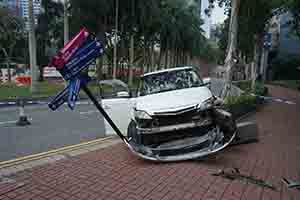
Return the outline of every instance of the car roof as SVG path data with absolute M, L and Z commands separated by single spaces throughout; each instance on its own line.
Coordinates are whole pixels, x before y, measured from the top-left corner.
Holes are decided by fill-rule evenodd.
M 182 70 L 193 69 L 193 67 L 191 66 L 187 66 L 183 67 L 178 67 L 166 69 L 156 71 L 147 73 L 141 76 L 142 77 L 146 77 L 146 76 L 158 74 L 172 71 L 178 71 Z

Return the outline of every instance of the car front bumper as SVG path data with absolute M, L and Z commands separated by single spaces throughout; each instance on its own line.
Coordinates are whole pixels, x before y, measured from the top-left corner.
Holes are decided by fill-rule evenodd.
M 186 129 L 196 128 L 198 127 L 207 126 L 212 124 L 212 120 L 210 119 L 203 119 L 205 120 L 198 121 L 194 121 L 192 122 L 179 124 L 166 126 L 157 127 L 149 128 L 141 128 L 137 127 L 137 133 L 140 134 L 157 134 L 166 132 L 175 131 Z

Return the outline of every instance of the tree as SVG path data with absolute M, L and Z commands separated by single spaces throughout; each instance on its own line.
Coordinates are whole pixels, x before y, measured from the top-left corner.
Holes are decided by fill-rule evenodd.
M 174 65 L 186 63 L 188 57 L 198 55 L 203 53 L 202 49 L 206 41 L 200 28 L 202 22 L 199 18 L 198 11 L 195 6 L 187 6 L 183 1 L 177 0 L 152 0 L 146 1 L 124 0 L 119 2 L 119 15 L 118 19 L 120 23 L 117 35 L 118 40 L 117 45 L 118 50 L 117 63 L 124 62 L 129 63 L 130 68 L 133 64 L 140 65 L 146 71 L 161 67 L 161 61 L 163 57 L 167 60 L 165 67 L 170 64 Z M 73 33 L 77 32 L 80 27 L 85 26 L 92 31 L 105 43 L 106 47 L 105 55 L 111 70 L 113 65 L 113 56 L 112 52 L 113 44 L 112 40 L 116 29 L 115 20 L 116 11 L 115 6 L 116 1 L 92 0 L 81 1 L 77 0 L 71 0 L 71 12 L 72 18 L 71 25 L 71 29 Z M 160 51 L 155 53 L 158 46 Z M 129 76 L 129 81 L 133 78 Z
M 290 25 L 292 29 L 292 33 L 300 38 L 300 1 L 298 0 L 290 0 L 286 1 L 286 9 L 292 14 L 292 18 L 290 22 Z
M 0 51 L 5 59 L 4 59 L 6 63 L 8 70 L 8 80 L 11 81 L 11 74 L 10 63 L 14 53 L 15 53 L 17 44 L 25 40 L 24 35 L 24 24 L 22 20 L 16 16 L 10 13 L 8 9 L 0 7 Z
M 49 57 L 53 56 L 51 52 L 52 50 L 62 46 L 63 42 L 63 19 L 64 9 L 62 3 L 51 0 L 43 0 L 41 4 L 42 10 L 41 14 L 38 17 L 38 24 L 36 29 L 37 41 L 38 44 L 37 49 L 37 61 L 39 68 L 40 73 L 39 80 L 43 82 L 43 67 L 49 63 Z

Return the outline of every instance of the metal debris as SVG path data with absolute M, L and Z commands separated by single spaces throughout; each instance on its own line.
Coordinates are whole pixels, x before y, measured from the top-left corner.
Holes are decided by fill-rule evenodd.
M 255 184 L 259 186 L 271 189 L 276 191 L 276 187 L 271 184 L 261 179 L 259 179 L 253 176 L 250 176 L 241 174 L 238 168 L 231 168 L 233 169 L 225 170 L 227 171 L 221 170 L 217 171 L 219 172 L 213 173 L 210 175 L 216 176 L 220 176 L 227 179 L 232 180 L 238 180 L 245 181 L 250 183 Z
M 300 181 L 295 181 L 289 180 L 285 178 L 282 178 L 282 181 L 286 184 L 288 188 L 291 188 L 300 189 Z

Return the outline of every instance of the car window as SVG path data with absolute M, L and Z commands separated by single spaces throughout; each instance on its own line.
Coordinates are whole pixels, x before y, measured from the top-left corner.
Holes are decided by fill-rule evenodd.
M 186 70 L 182 70 L 165 72 L 151 75 L 142 78 L 142 80 L 140 86 L 138 95 L 141 96 L 163 92 L 169 91 L 194 87 L 199 87 L 203 85 L 203 83 L 201 79 L 198 74 L 193 70 L 190 69 Z

